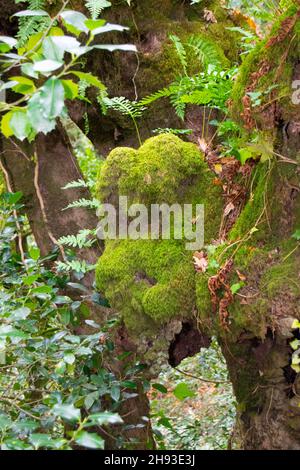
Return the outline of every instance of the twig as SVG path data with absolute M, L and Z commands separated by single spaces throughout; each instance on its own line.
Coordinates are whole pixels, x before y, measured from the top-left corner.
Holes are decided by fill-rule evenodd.
M 208 383 L 219 384 L 229 383 L 231 382 L 226 380 L 222 381 L 210 380 L 202 378 L 203 377 L 198 377 L 184 371 L 183 371 L 176 367 L 174 367 L 175 370 L 182 374 L 200 381 Z
M 23 243 L 22 230 L 18 219 L 18 215 L 16 209 L 14 209 L 13 212 L 14 217 L 17 229 L 18 242 L 18 246 L 20 251 L 21 259 L 26 270 L 27 268 L 25 258 L 24 250 L 23 247 Z M 9 180 L 9 176 L 7 171 L 4 166 L 1 160 L 0 161 L 0 167 L 4 175 L 8 191 L 13 194 L 13 191 Z
M 34 173 L 34 184 L 36 191 L 37 197 L 39 201 L 40 207 L 45 224 L 46 225 L 49 237 L 53 244 L 58 246 L 62 256 L 65 261 L 66 259 L 65 253 L 63 247 L 59 244 L 57 239 L 54 236 L 50 228 L 50 225 L 47 216 L 44 202 L 39 186 L 39 181 L 38 183 L 39 175 L 39 166 L 37 154 L 35 152 L 36 162 Z

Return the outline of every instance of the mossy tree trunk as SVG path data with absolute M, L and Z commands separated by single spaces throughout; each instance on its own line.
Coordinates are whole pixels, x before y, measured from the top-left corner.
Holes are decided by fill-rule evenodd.
M 300 227 L 300 206 L 299 161 L 300 139 L 299 105 L 292 104 L 292 82 L 299 79 L 299 2 L 294 2 L 292 8 L 275 25 L 268 40 L 261 43 L 245 61 L 233 93 L 233 115 L 249 132 L 258 131 L 257 161 L 254 165 L 250 181 L 244 178 L 246 197 L 241 211 L 223 244 L 216 251 L 219 264 L 226 269 L 213 280 L 197 272 L 195 281 L 186 266 L 186 259 L 180 259 L 181 267 L 173 273 L 175 252 L 162 245 L 156 251 L 155 244 L 108 243 L 98 266 L 99 280 L 97 286 L 107 294 L 122 313 L 132 333 L 154 369 L 159 370 L 160 360 L 172 351 L 176 342 L 197 341 L 199 347 L 205 343 L 197 337 L 185 335 L 186 325 L 193 331 L 194 299 L 189 288 L 195 283 L 197 313 L 200 318 L 197 324 L 206 338 L 217 335 L 228 365 L 229 372 L 238 404 L 238 421 L 234 438 L 243 449 L 300 449 L 299 378 L 291 366 L 292 350 L 290 342 L 298 336 L 298 331 L 292 329 L 293 320 L 300 318 L 299 302 L 300 298 L 299 281 L 300 259 L 298 243 L 291 235 Z M 164 187 L 170 188 L 166 179 L 171 176 L 175 179 L 176 171 L 184 160 L 179 140 L 163 137 L 146 142 L 138 152 L 121 149 L 112 152 L 100 178 L 100 194 L 109 201 L 120 189 L 135 200 L 149 204 L 147 185 L 150 195 L 152 181 L 163 180 L 155 201 L 163 200 L 170 203 L 177 199 L 171 194 L 164 194 Z M 221 213 L 211 204 L 219 196 L 202 193 L 210 219 L 221 222 Z M 128 180 L 126 166 L 132 159 L 145 160 L 137 172 L 135 186 Z M 183 197 L 186 189 L 185 168 L 180 166 L 182 180 L 177 180 L 178 197 Z M 259 91 L 263 98 L 260 107 L 252 104 L 249 93 Z M 236 295 L 232 295 L 228 286 L 242 281 L 246 284 Z M 158 176 L 152 165 L 158 165 L 165 177 Z M 170 275 L 168 279 L 161 274 L 162 264 Z M 151 336 L 152 327 L 154 341 L 142 338 L 143 334 Z M 137 333 L 139 317 L 144 332 Z M 177 298 L 185 300 L 183 306 L 176 303 Z M 167 166 L 169 157 L 173 162 L 173 168 Z M 203 174 L 200 168 L 195 172 L 202 178 Z M 178 272 L 185 281 L 179 284 Z M 169 316 L 169 322 L 159 316 Z M 277 86 L 269 90 L 271 82 Z M 186 148 L 185 158 L 190 154 Z
M 228 243 L 242 240 L 223 256 L 223 263 L 228 257 L 228 252 L 232 254 L 235 272 L 231 281 L 238 280 L 237 272 L 245 275 L 245 285 L 228 308 L 229 318 L 228 332 L 218 328 L 220 340 L 238 403 L 238 420 L 236 435 L 243 449 L 300 449 L 300 377 L 291 366 L 293 350 L 290 344 L 292 340 L 299 337 L 299 330 L 292 328 L 293 321 L 300 318 L 300 257 L 299 242 L 291 237 L 300 226 L 300 106 L 292 98 L 293 93 L 292 82 L 300 79 L 299 58 L 299 39 L 300 13 L 299 2 L 294 2 L 294 6 L 275 25 L 268 40 L 249 56 L 242 68 L 235 90 L 233 109 L 234 116 L 242 116 L 243 124 L 250 132 L 256 128 L 272 154 L 270 161 L 256 165 L 254 184 L 245 207 L 229 235 Z M 256 107 L 249 102 L 247 92 L 266 90 L 272 82 L 276 87 L 260 106 Z M 248 239 L 249 231 L 253 233 Z

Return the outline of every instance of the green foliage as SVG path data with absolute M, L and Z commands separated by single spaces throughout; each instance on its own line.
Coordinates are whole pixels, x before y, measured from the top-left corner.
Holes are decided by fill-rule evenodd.
M 223 53 L 215 43 L 208 39 L 201 36 L 193 35 L 183 44 L 177 36 L 173 35 L 171 38 L 183 68 L 183 75 L 178 77 L 175 81 L 168 86 L 142 99 L 139 103 L 140 107 L 148 106 L 159 99 L 164 98 L 169 98 L 171 103 L 174 107 L 177 115 L 184 120 L 187 103 L 219 109 L 226 112 L 227 108 L 226 103 L 231 93 L 233 78 L 236 75 L 237 69 L 228 69 L 225 58 Z M 201 64 L 204 71 L 196 75 L 189 76 L 187 72 L 189 63 L 192 59 L 186 52 L 192 51 L 192 56 Z
M 135 101 L 130 101 L 124 97 L 120 97 L 108 98 L 109 97 L 99 95 L 98 100 L 101 106 L 103 112 L 108 109 L 112 109 L 120 113 L 125 116 L 127 116 L 131 118 L 135 128 L 140 145 L 142 144 L 140 136 L 139 129 L 137 123 L 137 118 L 141 117 L 145 109 L 145 108 Z
M 93 20 L 96 20 L 99 16 L 103 9 L 104 9 L 111 6 L 111 2 L 106 0 L 86 0 L 85 3 L 86 8 L 88 9 Z
M 95 209 L 99 208 L 99 202 L 96 198 L 90 199 L 81 198 L 81 199 L 74 201 L 64 208 L 63 210 L 66 210 L 72 208 L 86 208 Z
M 72 235 L 61 237 L 58 241 L 59 244 L 70 247 L 77 248 L 87 248 L 91 247 L 96 240 L 95 238 L 91 238 L 91 237 L 95 237 L 96 233 L 95 234 L 95 230 L 83 229 L 76 235 Z
M 136 51 L 136 47 L 129 45 L 91 44 L 96 36 L 112 31 L 122 31 L 126 28 L 112 24 L 105 24 L 104 20 L 90 20 L 83 14 L 76 11 L 62 9 L 53 18 L 45 11 L 39 7 L 45 3 L 37 4 L 39 8 L 33 10 L 33 3 L 29 5 L 31 9 L 20 11 L 14 15 L 26 22 L 31 19 L 40 18 L 47 19 L 47 23 L 40 25 L 40 31 L 33 34 L 24 43 L 22 48 L 13 53 L 9 51 L 16 49 L 17 43 L 14 38 L 0 37 L 0 45 L 5 46 L 5 52 L 0 54 L 2 65 L 1 76 L 16 66 L 20 67 L 22 75 L 9 80 L 3 85 L 3 89 L 11 88 L 16 93 L 22 96 L 12 103 L 1 103 L 0 111 L 4 114 L 1 123 L 1 130 L 5 137 L 10 137 L 14 135 L 21 140 L 27 139 L 31 142 L 37 133 L 41 132 L 46 134 L 55 128 L 57 119 L 66 119 L 67 115 L 65 104 L 65 99 L 84 99 L 80 96 L 78 85 L 70 77 L 74 76 L 105 93 L 105 87 L 99 79 L 91 74 L 78 71 L 73 69 L 83 55 L 94 49 L 113 51 L 117 50 L 128 51 Z M 59 17 L 66 29 L 71 35 L 65 34 L 61 28 L 54 27 Z
M 93 303 L 94 295 L 89 294 L 82 285 L 71 283 L 67 276 L 58 274 L 47 268 L 37 249 L 33 247 L 25 255 L 25 265 L 15 247 L 15 240 L 18 234 L 15 215 L 23 208 L 20 203 L 21 193 L 4 193 L 0 199 L 1 220 L 0 229 L 0 316 L 1 320 L 0 333 L 0 445 L 2 450 L 50 449 L 55 450 L 71 449 L 75 444 L 92 449 L 103 449 L 104 441 L 94 430 L 106 428 L 111 433 L 115 424 L 122 425 L 122 420 L 118 413 L 120 403 L 132 396 L 126 389 L 126 382 L 131 381 L 133 391 L 141 367 L 129 361 L 122 377 L 117 377 L 105 368 L 105 362 L 115 355 L 114 346 L 110 338 L 112 322 L 101 327 L 93 321 L 85 320 L 92 332 L 88 334 L 77 335 L 71 331 L 83 321 L 88 309 L 83 303 L 60 293 L 69 286 L 83 291 Z M 127 444 L 119 438 L 118 443 L 124 448 Z
M 231 385 L 227 382 L 228 378 L 226 365 L 220 349 L 214 337 L 210 349 L 201 349 L 200 353 L 192 358 L 188 358 L 183 361 L 178 370 L 169 367 L 161 372 L 159 387 L 152 383 L 152 399 L 151 403 L 152 419 L 155 435 L 159 449 L 192 450 L 227 450 L 228 442 L 233 430 L 235 417 L 235 402 Z M 178 390 L 188 391 L 182 402 L 181 396 L 177 398 L 174 392 Z M 192 375 L 187 377 L 185 373 Z
M 18 33 L 17 34 L 18 44 L 21 48 L 30 38 L 32 36 L 48 27 L 50 22 L 50 17 L 32 16 L 30 17 L 19 17 L 18 21 L 19 25 Z M 16 3 L 26 3 L 27 9 L 35 11 L 44 9 L 46 5 L 46 0 L 28 0 L 24 2 L 21 0 L 15 0 Z

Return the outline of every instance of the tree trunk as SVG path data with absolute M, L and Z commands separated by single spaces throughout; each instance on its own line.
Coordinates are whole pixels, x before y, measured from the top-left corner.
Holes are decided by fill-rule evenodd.
M 254 226 L 259 230 L 237 250 L 234 256 L 234 268 L 245 275 L 246 284 L 229 308 L 229 332 L 222 330 L 220 340 L 238 403 L 237 439 L 243 449 L 300 449 L 300 377 L 291 366 L 293 349 L 289 343 L 299 336 L 299 329 L 292 329 L 293 319 L 300 319 L 300 261 L 299 242 L 291 237 L 300 226 L 300 137 L 299 104 L 292 103 L 293 81 L 300 79 L 299 56 L 299 36 L 296 31 L 300 23 L 300 13 L 299 2 L 297 1 L 274 30 L 258 58 L 253 54 L 249 59 L 248 64 L 243 66 L 244 78 L 238 80 L 233 110 L 235 116 L 242 116 L 244 125 L 250 130 L 256 126 L 267 141 L 270 148 L 275 147 L 268 164 L 259 163 L 256 171 L 263 175 L 238 219 L 231 233 L 231 242 L 241 237 Z M 271 81 L 277 85 L 276 91 L 272 92 L 267 104 L 255 107 L 249 102 L 247 92 L 265 89 Z M 278 99 L 283 87 L 291 92 L 286 98 Z M 258 224 L 252 223 L 262 214 Z M 249 256 L 251 249 L 254 254 Z

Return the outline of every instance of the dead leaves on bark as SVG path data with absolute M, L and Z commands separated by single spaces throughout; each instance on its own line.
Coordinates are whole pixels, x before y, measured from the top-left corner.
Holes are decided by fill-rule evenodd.
M 274 36 L 270 38 L 266 45 L 267 47 L 271 47 L 285 40 L 286 38 L 290 33 L 294 27 L 297 20 L 300 16 L 300 10 L 299 10 L 296 15 L 290 16 L 285 19 L 281 24 L 281 26 L 279 32 Z
M 228 278 L 231 272 L 233 265 L 233 260 L 229 259 L 225 264 L 218 272 L 216 275 L 210 277 L 208 281 L 208 287 L 210 292 L 213 311 L 219 313 L 219 319 L 221 324 L 224 329 L 228 329 L 228 319 L 229 315 L 228 308 L 230 304 L 233 300 L 233 295 L 230 286 L 228 282 Z M 220 291 L 222 294 L 221 298 L 219 297 Z

